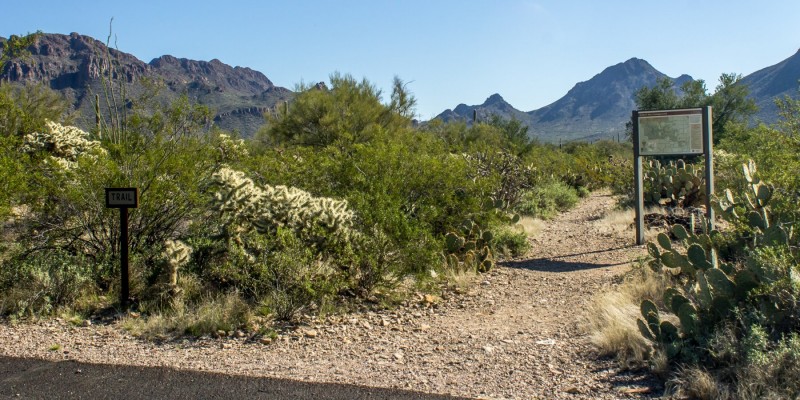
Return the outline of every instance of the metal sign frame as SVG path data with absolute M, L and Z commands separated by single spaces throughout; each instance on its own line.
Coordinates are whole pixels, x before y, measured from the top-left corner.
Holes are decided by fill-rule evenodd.
M 710 202 L 714 192 L 714 182 L 712 116 L 712 106 L 706 106 L 701 108 L 689 109 L 642 111 L 632 111 L 634 163 L 634 179 L 636 210 L 636 245 L 644 245 L 644 201 L 643 194 L 642 157 L 647 156 L 667 155 L 671 156 L 680 155 L 690 155 L 695 156 L 703 153 L 705 157 L 706 205 L 708 230 L 713 230 L 714 218 L 714 212 Z M 702 121 L 702 139 L 703 149 L 702 153 L 692 152 L 682 152 L 656 153 L 648 151 L 642 153 L 640 133 L 640 118 L 647 118 L 655 116 L 686 116 L 685 115 L 701 114 Z

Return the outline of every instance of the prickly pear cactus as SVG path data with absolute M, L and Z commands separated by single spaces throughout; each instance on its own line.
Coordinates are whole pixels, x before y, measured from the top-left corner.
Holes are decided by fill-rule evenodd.
M 474 270 L 480 272 L 486 272 L 492 269 L 494 265 L 494 259 L 492 249 L 493 233 L 478 224 L 469 218 L 463 222 L 457 230 L 449 232 L 445 237 L 446 254 L 445 259 L 449 268 Z
M 782 224 L 774 221 L 769 210 L 769 204 L 774 192 L 774 187 L 760 180 L 756 175 L 757 168 L 753 161 L 749 159 L 749 162 L 742 165 L 742 171 L 745 182 L 745 190 L 738 199 L 730 189 L 726 190 L 724 198 L 716 199 L 711 203 L 718 214 L 731 223 L 747 227 L 752 234 L 749 245 L 753 248 L 760 245 L 788 245 L 794 234 L 791 224 Z
M 704 168 L 685 163 L 682 159 L 663 166 L 658 160 L 651 160 L 643 177 L 645 185 L 644 201 L 654 204 L 663 204 L 670 207 L 697 207 L 706 203 L 706 191 L 704 181 Z
M 686 230 L 683 226 L 675 225 L 671 229 L 672 236 L 681 243 L 676 245 L 666 233 L 659 234 L 656 240 L 647 244 L 648 252 L 652 258 L 650 265 L 656 271 L 666 270 L 676 276 L 675 287 L 668 288 L 665 292 L 663 302 L 667 310 L 679 318 L 680 324 L 674 331 L 672 324 L 664 324 L 654 303 L 648 300 L 641 304 L 642 319 L 638 319 L 638 326 L 643 336 L 663 347 L 670 358 L 692 356 L 681 349 L 696 348 L 707 342 L 708 338 L 718 326 L 728 323 L 739 307 L 745 306 L 756 289 L 765 283 L 773 282 L 777 277 L 761 268 L 760 263 L 750 261 L 738 262 L 717 259 L 716 237 L 721 233 L 716 231 L 698 233 Z M 759 246 L 786 246 L 793 241 L 793 231 L 774 219 L 769 212 L 769 203 L 774 188 L 755 177 L 756 167 L 752 161 L 742 166 L 745 191 L 738 197 L 728 189 L 723 199 L 715 199 L 713 204 L 719 215 L 738 229 L 738 235 L 750 241 L 751 249 L 755 249 Z M 770 314 L 769 307 L 762 307 L 765 315 Z

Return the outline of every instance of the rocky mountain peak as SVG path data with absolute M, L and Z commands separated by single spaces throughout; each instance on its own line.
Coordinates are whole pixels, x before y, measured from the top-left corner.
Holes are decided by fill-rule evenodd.
M 499 105 L 508 104 L 500 94 L 495 93 L 489 97 L 488 97 L 484 103 L 484 105 Z
M 87 93 L 102 93 L 102 77 L 110 59 L 115 64 L 114 78 L 121 79 L 129 85 L 128 94 L 142 93 L 141 81 L 144 76 L 166 84 L 159 97 L 165 101 L 187 94 L 192 101 L 209 106 L 216 114 L 215 119 L 223 129 L 236 130 L 245 137 L 251 134 L 263 123 L 263 112 L 292 97 L 293 93 L 286 89 L 276 87 L 263 73 L 244 67 L 232 67 L 217 59 L 209 61 L 199 61 L 167 55 L 161 56 L 146 64 L 130 54 L 107 47 L 104 43 L 87 36 L 73 32 L 68 35 L 58 34 L 43 34 L 27 49 L 30 55 L 9 61 L 0 72 L 0 79 L 15 82 L 23 81 L 42 82 L 56 90 L 60 90 L 72 100 L 76 109 L 81 110 L 78 125 L 90 126 L 93 119 L 93 97 Z

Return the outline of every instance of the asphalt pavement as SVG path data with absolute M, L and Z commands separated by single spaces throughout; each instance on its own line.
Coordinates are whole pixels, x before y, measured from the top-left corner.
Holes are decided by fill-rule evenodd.
M 244 399 L 340 399 L 345 400 L 368 399 L 455 399 L 448 396 L 427 394 L 410 391 L 327 383 L 312 383 L 282 379 L 235 376 L 197 371 L 186 371 L 160 367 L 146 367 L 92 364 L 70 361 L 53 362 L 37 359 L 0 357 L 0 398 L 41 399 Z

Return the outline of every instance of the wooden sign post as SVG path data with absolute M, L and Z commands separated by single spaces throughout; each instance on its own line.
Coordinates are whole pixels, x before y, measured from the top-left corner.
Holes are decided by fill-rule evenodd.
M 123 310 L 128 310 L 130 296 L 129 289 L 129 266 L 128 231 L 128 208 L 138 208 L 138 188 L 105 188 L 105 203 L 107 208 L 119 208 L 120 212 L 120 252 L 121 274 L 121 282 L 120 303 Z

